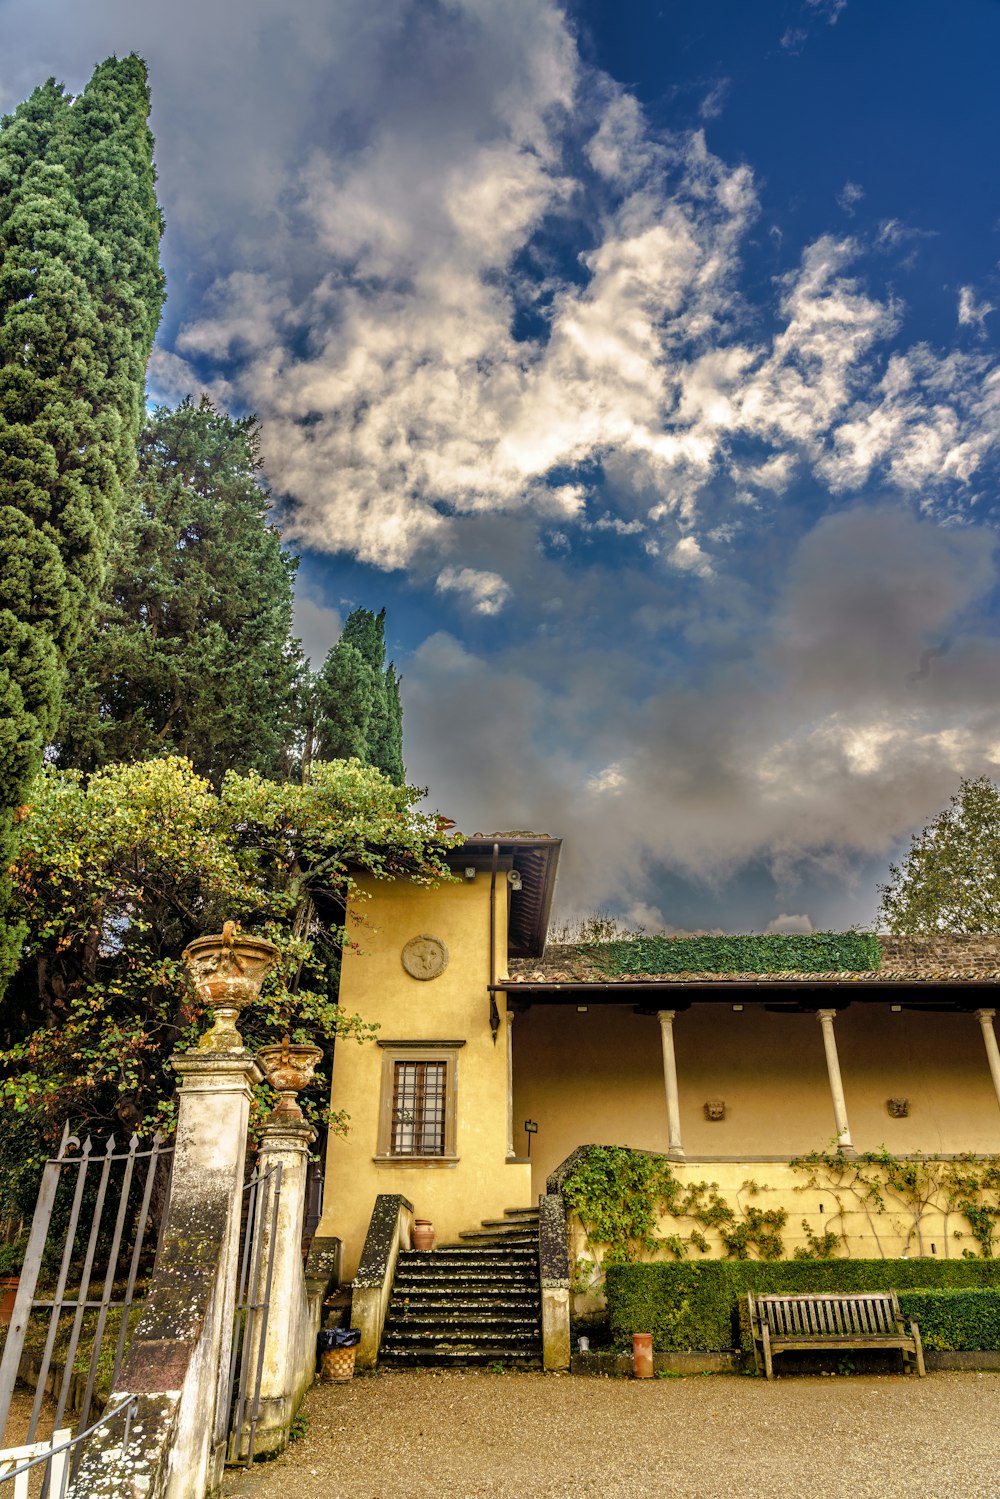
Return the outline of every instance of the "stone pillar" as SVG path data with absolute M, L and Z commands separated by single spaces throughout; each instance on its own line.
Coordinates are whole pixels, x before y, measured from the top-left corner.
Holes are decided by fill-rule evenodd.
M 822 1029 L 836 1127 L 838 1148 L 846 1155 L 853 1156 L 855 1152 L 851 1137 L 834 1030 L 834 1021 L 837 1013 L 836 1009 L 821 1009 L 816 1013 Z
M 260 1283 L 255 1299 L 262 1302 L 266 1288 L 266 1272 L 272 1246 L 272 1221 L 274 1230 L 268 1322 L 264 1344 L 260 1398 L 260 1415 L 255 1435 L 255 1454 L 274 1454 L 286 1447 L 291 1423 L 303 1395 L 312 1382 L 315 1366 L 315 1342 L 321 1306 L 312 1307 L 306 1293 L 302 1255 L 308 1149 L 316 1134 L 305 1120 L 281 1116 L 280 1111 L 266 1124 L 256 1163 L 260 1177 L 281 1165 L 280 1189 L 276 1218 L 268 1211 L 261 1226 Z M 251 1367 L 255 1367 L 257 1348 L 252 1350 Z
M 673 1035 L 673 1023 L 676 1013 L 672 1010 L 660 1010 L 658 1014 L 661 1032 L 668 1132 L 668 1157 L 679 1162 L 684 1160 L 681 1131 L 678 1088 Z
M 987 1055 L 988 1062 L 998 1103 L 1000 1106 L 1000 1049 L 997 1042 L 993 1023 L 996 1011 L 988 1008 L 980 1008 L 974 1012 L 976 1019 L 980 1022 Z
M 514 1016 L 508 1004 L 506 1011 L 506 1046 L 507 1066 L 506 1087 L 507 1139 L 506 1153 L 508 1160 L 514 1158 L 513 1072 L 513 1024 Z
M 180 1081 L 178 1119 L 169 1204 L 151 1287 L 110 1401 L 132 1394 L 139 1398 L 133 1429 L 139 1445 L 122 1454 L 120 1429 L 89 1439 L 70 1494 L 78 1496 L 139 1493 L 132 1485 L 133 1469 L 141 1470 L 162 1499 L 198 1499 L 221 1483 L 228 1429 L 227 1386 L 237 1287 L 241 1209 L 248 1119 L 253 1086 L 263 1078 L 251 1054 L 240 1046 L 229 1049 L 195 1049 L 172 1057 L 172 1066 Z

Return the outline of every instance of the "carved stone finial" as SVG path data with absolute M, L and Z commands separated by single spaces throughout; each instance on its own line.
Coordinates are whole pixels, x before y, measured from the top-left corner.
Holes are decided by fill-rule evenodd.
M 268 1121 L 301 1121 L 304 1117 L 295 1095 L 308 1085 L 323 1054 L 320 1047 L 306 1043 L 294 1044 L 286 1034 L 281 1042 L 264 1047 L 257 1053 L 257 1061 L 264 1071 L 268 1082 L 281 1095 L 279 1102 Z

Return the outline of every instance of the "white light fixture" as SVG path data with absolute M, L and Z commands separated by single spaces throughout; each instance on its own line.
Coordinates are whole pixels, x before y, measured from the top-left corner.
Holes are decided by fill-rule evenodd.
M 742 1012 L 744 1008 L 743 1004 L 738 1003 L 732 1005 L 733 1012 Z
M 889 1007 L 892 1013 L 902 1013 L 902 1004 L 893 1004 Z
M 464 870 L 464 876 L 467 881 L 471 881 L 475 880 L 477 872 L 475 866 L 467 866 Z
M 588 1005 L 578 1005 L 576 1008 L 578 1014 L 584 1014 L 588 1012 Z

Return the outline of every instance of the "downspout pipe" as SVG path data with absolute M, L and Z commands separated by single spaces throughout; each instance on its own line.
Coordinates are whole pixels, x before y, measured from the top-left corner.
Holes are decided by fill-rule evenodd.
M 496 1046 L 500 1020 L 494 989 L 496 978 L 496 886 L 499 857 L 499 843 L 495 840 L 492 852 L 490 893 L 489 972 L 488 987 L 490 999 L 490 1025 L 493 1043 Z

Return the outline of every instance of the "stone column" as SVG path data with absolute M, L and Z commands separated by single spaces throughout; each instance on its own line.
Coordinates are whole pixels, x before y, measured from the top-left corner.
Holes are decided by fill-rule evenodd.
M 835 1009 L 821 1009 L 816 1013 L 822 1029 L 837 1135 L 838 1148 L 846 1155 L 851 1156 L 855 1154 L 849 1126 L 834 1029 Z
M 263 1282 L 272 1248 L 272 1221 L 274 1230 L 268 1322 L 264 1344 L 260 1396 L 260 1416 L 255 1435 L 255 1452 L 261 1455 L 279 1452 L 286 1446 L 291 1422 L 305 1391 L 312 1382 L 315 1364 L 315 1341 L 321 1307 L 311 1308 L 306 1293 L 302 1255 L 302 1242 L 309 1147 L 316 1134 L 305 1120 L 276 1114 L 266 1124 L 258 1155 L 258 1174 L 262 1178 L 280 1164 L 280 1189 L 276 1218 L 268 1211 L 261 1226 L 260 1275 Z M 260 1284 L 255 1299 L 262 1302 L 267 1285 Z M 255 1367 L 257 1348 L 252 1350 L 251 1367 Z
M 996 1011 L 989 1008 L 980 1008 L 974 1012 L 976 1019 L 980 1022 L 987 1055 L 988 1062 L 997 1099 L 1000 1106 L 1000 1051 L 996 1037 L 993 1023 Z
M 198 1048 L 174 1056 L 170 1062 L 180 1081 L 177 1131 L 169 1203 L 152 1284 L 110 1401 L 129 1394 L 139 1397 L 132 1429 L 139 1444 L 123 1454 L 119 1426 L 89 1439 L 70 1493 L 78 1498 L 100 1494 L 133 1494 L 132 1469 L 141 1470 L 162 1499 L 193 1499 L 217 1488 L 221 1482 L 228 1429 L 226 1394 L 237 1288 L 241 1209 L 248 1119 L 253 1087 L 263 1077 L 250 1053 L 238 1046 L 227 1049 Z
M 676 1013 L 672 1010 L 660 1010 L 658 1014 L 661 1032 L 668 1132 L 668 1155 L 671 1160 L 684 1161 L 681 1131 L 678 1088 L 673 1033 L 673 1023 Z
M 515 1156 L 514 1144 L 513 1085 L 513 1027 L 514 1015 L 508 1005 L 506 1012 L 506 1046 L 507 1066 L 506 1087 L 507 1141 L 506 1154 L 509 1161 Z

